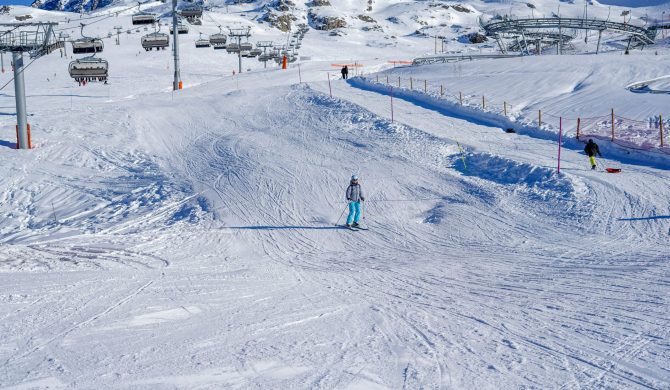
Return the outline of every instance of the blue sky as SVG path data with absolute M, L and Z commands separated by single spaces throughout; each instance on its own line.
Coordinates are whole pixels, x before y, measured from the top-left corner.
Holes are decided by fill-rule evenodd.
M 0 0 L 0 5 L 28 5 L 32 4 L 33 0 Z
M 29 6 L 35 0 L 0 0 L 0 5 L 24 5 Z

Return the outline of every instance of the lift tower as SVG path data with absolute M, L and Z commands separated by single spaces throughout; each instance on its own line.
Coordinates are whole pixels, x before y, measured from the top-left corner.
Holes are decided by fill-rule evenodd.
M 64 47 L 64 41 L 56 39 L 53 27 L 59 23 L 53 22 L 34 22 L 30 23 L 0 23 L 0 52 L 11 52 L 14 66 L 14 79 L 17 121 L 17 149 L 31 149 L 29 126 L 27 122 L 24 72 L 25 68 L 24 61 L 24 53 L 28 53 L 30 58 L 34 60 L 55 50 Z

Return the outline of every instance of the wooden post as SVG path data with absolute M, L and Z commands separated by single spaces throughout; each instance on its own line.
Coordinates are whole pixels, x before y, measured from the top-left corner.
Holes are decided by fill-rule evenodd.
M 463 103 L 462 94 L 459 90 L 459 98 L 460 104 L 462 107 Z
M 576 135 L 576 139 L 579 140 L 580 136 L 580 127 L 581 121 L 580 123 L 580 119 L 578 116 L 577 121 L 577 126 Z
M 538 127 L 541 128 L 542 122 L 541 110 L 538 110 Z
M 442 96 L 444 95 L 443 86 L 444 85 L 440 85 L 440 95 Z
M 659 115 L 660 133 L 660 146 L 663 147 L 664 147 L 664 141 L 663 126 L 662 115 Z
M 413 80 L 411 76 L 410 79 L 410 89 L 413 90 Z
M 482 108 L 485 109 L 485 97 L 486 96 L 482 95 Z
M 427 93 L 427 80 L 424 80 L 424 93 Z
M 505 101 L 504 104 L 504 116 L 507 116 L 507 106 Z
M 611 128 L 611 140 L 614 141 L 615 139 L 615 132 L 614 115 L 614 111 L 612 107 L 611 112 L 611 119 L 612 123 Z

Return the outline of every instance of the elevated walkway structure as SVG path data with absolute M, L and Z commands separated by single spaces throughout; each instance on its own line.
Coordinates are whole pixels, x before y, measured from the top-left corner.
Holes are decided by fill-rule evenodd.
M 438 55 L 415 58 L 412 62 L 412 65 L 422 65 L 438 63 L 446 63 L 464 61 L 471 61 L 481 59 L 493 59 L 508 58 L 519 57 L 521 54 L 475 54 L 471 55 L 463 54 L 448 54 L 444 55 Z
M 529 41 L 528 34 L 535 32 L 557 32 L 562 36 L 564 30 L 592 30 L 598 32 L 598 39 L 597 52 L 599 51 L 602 31 L 611 31 L 629 36 L 628 47 L 643 47 L 654 43 L 658 28 L 647 28 L 627 23 L 622 23 L 606 20 L 570 18 L 558 18 L 538 18 L 504 19 L 480 24 L 488 36 L 495 37 L 502 52 L 506 52 L 506 48 L 502 43 L 502 38 L 513 36 L 523 42 L 523 47 L 528 50 Z M 561 38 L 557 43 L 559 53 L 563 42 Z

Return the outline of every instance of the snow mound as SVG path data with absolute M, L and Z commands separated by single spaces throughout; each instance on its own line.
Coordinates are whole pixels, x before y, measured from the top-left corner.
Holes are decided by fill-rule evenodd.
M 512 187 L 517 191 L 522 191 L 534 199 L 544 201 L 552 199 L 568 200 L 574 198 L 576 190 L 572 180 L 565 176 L 557 174 L 556 169 L 518 162 L 499 156 L 483 153 L 471 153 L 465 158 L 466 166 L 460 160 L 456 160 L 454 167 L 467 176 L 473 176 L 505 186 Z

